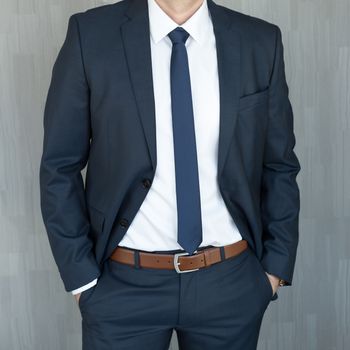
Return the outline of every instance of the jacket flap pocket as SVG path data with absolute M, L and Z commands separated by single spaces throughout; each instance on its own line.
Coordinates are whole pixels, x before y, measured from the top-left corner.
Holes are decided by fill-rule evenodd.
M 88 206 L 90 218 L 90 222 L 92 229 L 93 232 L 102 232 L 103 230 L 105 219 L 103 213 L 98 210 L 90 205 Z

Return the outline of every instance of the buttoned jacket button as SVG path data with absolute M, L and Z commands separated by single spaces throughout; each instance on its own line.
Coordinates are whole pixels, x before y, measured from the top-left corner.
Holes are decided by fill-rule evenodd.
M 122 218 L 119 223 L 120 223 L 121 226 L 126 227 L 127 227 L 129 223 L 127 219 L 123 218 Z
M 150 188 L 151 184 L 151 180 L 147 178 L 148 179 L 144 179 L 142 182 L 144 188 Z

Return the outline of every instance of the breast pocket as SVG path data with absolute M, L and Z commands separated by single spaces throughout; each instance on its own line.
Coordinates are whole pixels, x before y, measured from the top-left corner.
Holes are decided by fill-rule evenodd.
M 239 111 L 240 111 L 253 108 L 257 106 L 267 105 L 268 101 L 268 97 L 269 89 L 267 88 L 268 89 L 251 94 L 240 97 L 239 102 Z

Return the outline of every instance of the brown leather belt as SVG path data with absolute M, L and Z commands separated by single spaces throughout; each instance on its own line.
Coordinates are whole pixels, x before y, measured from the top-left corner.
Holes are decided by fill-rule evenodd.
M 195 271 L 201 268 L 207 267 L 237 255 L 247 249 L 248 245 L 246 240 L 242 240 L 222 247 L 224 250 L 224 259 L 221 258 L 220 247 L 199 248 L 192 256 L 185 252 L 169 254 L 163 254 L 139 251 L 139 266 L 147 268 L 167 269 L 170 270 L 174 269 L 179 273 Z M 121 263 L 127 264 L 132 266 L 136 266 L 135 261 L 136 250 L 119 246 L 111 254 L 110 259 L 114 260 Z

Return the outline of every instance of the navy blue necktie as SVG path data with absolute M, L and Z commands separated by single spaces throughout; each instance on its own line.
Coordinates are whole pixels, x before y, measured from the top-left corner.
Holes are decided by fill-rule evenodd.
M 191 255 L 196 250 L 202 241 L 202 230 L 200 194 L 194 122 L 190 78 L 187 53 L 185 43 L 189 35 L 183 28 L 178 27 L 172 31 L 168 35 L 172 42 L 171 70 L 171 100 L 173 131 L 176 183 L 178 235 L 177 240 L 181 247 Z

